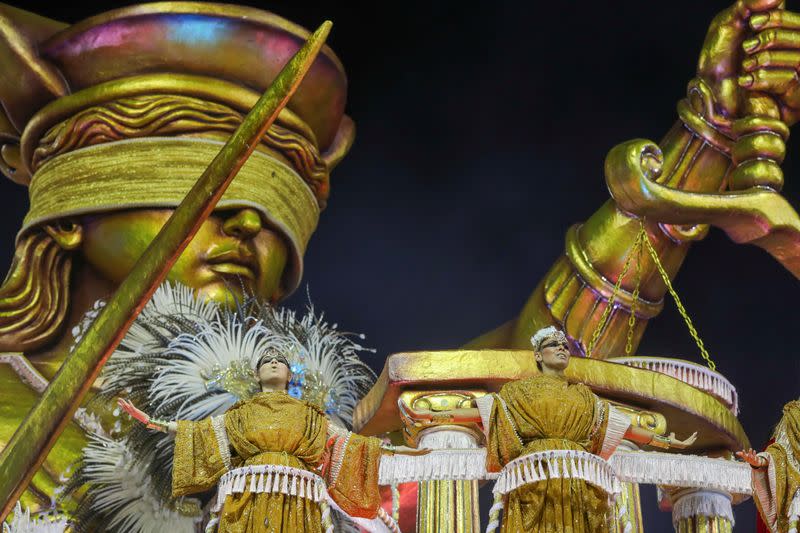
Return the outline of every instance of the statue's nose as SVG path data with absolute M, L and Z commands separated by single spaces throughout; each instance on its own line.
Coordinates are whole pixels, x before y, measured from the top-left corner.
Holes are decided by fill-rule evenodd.
M 251 208 L 245 208 L 237 211 L 224 222 L 223 227 L 223 231 L 228 235 L 242 239 L 250 238 L 257 234 L 263 227 L 260 215 L 257 211 Z

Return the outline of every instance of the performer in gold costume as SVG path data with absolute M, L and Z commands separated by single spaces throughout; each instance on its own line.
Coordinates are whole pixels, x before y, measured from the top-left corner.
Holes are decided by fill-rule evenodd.
M 522 476 L 501 489 L 507 493 L 501 531 L 594 533 L 608 531 L 609 496 L 599 480 L 588 474 L 582 477 L 578 473 L 591 471 L 592 453 L 607 460 L 623 438 L 644 444 L 681 448 L 691 445 L 696 438 L 696 434 L 681 442 L 673 435 L 662 437 L 642 428 L 631 427 L 630 419 L 608 402 L 599 398 L 585 384 L 569 384 L 563 374 L 571 358 L 565 334 L 551 326 L 538 331 L 531 339 L 540 375 L 504 385 L 499 393 L 487 395 L 476 400 L 487 438 L 487 471 L 497 472 L 522 457 L 532 469 L 544 469 L 544 478 L 528 484 Z M 554 450 L 576 452 L 563 457 L 550 454 Z
M 270 350 L 259 359 L 256 366 L 261 392 L 250 399 L 238 402 L 223 415 L 196 422 L 186 421 L 163 422 L 153 419 L 124 399 L 118 402 L 131 415 L 151 428 L 175 434 L 172 492 L 175 497 L 201 492 L 213 487 L 228 472 L 229 482 L 220 484 L 218 500 L 223 502 L 218 530 L 229 533 L 297 531 L 311 533 L 323 531 L 319 501 L 325 485 L 332 500 L 351 517 L 374 518 L 379 512 L 378 470 L 381 453 L 425 454 L 425 450 L 414 450 L 401 446 L 383 447 L 381 440 L 352 433 L 331 423 L 317 405 L 290 397 L 286 392 L 291 376 L 288 359 L 278 352 Z
M 448 415 L 464 421 L 480 417 L 486 438 L 486 469 L 490 472 L 502 472 L 495 488 L 496 498 L 505 498 L 502 531 L 593 533 L 608 531 L 609 494 L 615 489 L 601 473 L 608 467 L 604 460 L 609 458 L 623 439 L 660 448 L 686 448 L 695 442 L 697 433 L 684 440 L 677 439 L 674 434 L 664 437 L 646 429 L 632 425 L 629 417 L 581 383 L 569 384 L 564 373 L 571 357 L 567 338 L 563 332 L 553 327 L 540 329 L 531 339 L 539 373 L 533 377 L 506 383 L 497 394 L 488 394 L 475 400 L 478 409 L 466 408 L 448 411 Z M 436 413 L 420 410 L 413 413 L 414 417 L 436 417 Z
M 759 512 L 770 533 L 783 533 L 796 532 L 800 523 L 800 438 L 800 401 L 791 401 L 783 407 L 783 415 L 775 430 L 773 437 L 774 441 L 767 447 L 766 451 L 758 454 L 751 449 L 736 453 L 753 467 L 752 478 L 754 499 Z

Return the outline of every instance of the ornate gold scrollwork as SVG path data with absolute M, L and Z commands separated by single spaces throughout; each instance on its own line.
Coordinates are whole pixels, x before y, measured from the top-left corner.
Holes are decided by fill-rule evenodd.
M 605 165 L 606 180 L 610 193 L 620 208 L 635 215 L 648 217 L 661 223 L 691 225 L 706 223 L 719 227 L 735 242 L 753 244 L 764 249 L 796 276 L 800 279 L 800 217 L 784 197 L 771 189 L 756 187 L 740 191 L 713 193 L 690 192 L 667 187 L 656 182 L 663 160 L 662 152 L 655 143 L 641 138 L 618 145 L 609 152 Z
M 450 411 L 456 409 L 473 407 L 474 400 L 485 395 L 486 391 L 474 390 L 458 390 L 454 391 L 407 391 L 402 393 L 398 401 L 401 407 L 408 407 L 413 411 L 428 410 L 445 415 Z M 445 416 L 431 420 L 418 420 L 408 416 L 406 410 L 401 408 L 401 417 L 404 423 L 403 434 L 404 438 L 409 445 L 416 447 L 421 433 L 431 428 L 447 426 L 451 429 L 466 431 L 475 437 L 480 443 L 483 439 L 483 432 L 476 422 L 460 422 L 449 417 Z
M 667 429 L 667 422 L 665 417 L 661 414 L 657 412 L 638 409 L 624 406 L 613 402 L 616 408 L 630 417 L 632 426 L 648 430 L 660 435 L 666 434 Z

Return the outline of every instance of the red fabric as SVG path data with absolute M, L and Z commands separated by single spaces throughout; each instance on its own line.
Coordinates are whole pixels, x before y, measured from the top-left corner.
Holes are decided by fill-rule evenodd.
M 757 512 L 756 525 L 756 533 L 770 533 L 765 523 L 761 517 Z
M 399 526 L 401 531 L 416 531 L 416 518 L 418 487 L 418 483 L 400 483 L 398 489 L 400 494 L 399 499 L 400 507 Z M 380 488 L 383 509 L 391 516 L 392 508 L 392 496 L 390 487 L 386 486 Z

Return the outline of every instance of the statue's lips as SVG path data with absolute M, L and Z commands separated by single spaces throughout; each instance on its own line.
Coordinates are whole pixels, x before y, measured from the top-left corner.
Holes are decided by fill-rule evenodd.
M 208 268 L 215 272 L 226 275 L 232 275 L 249 278 L 255 280 L 255 274 L 252 268 L 242 264 L 230 262 L 224 262 L 213 264 Z
M 230 249 L 219 250 L 209 256 L 208 260 L 210 270 L 220 274 L 237 276 L 255 280 L 258 267 L 253 255 L 244 249 Z

